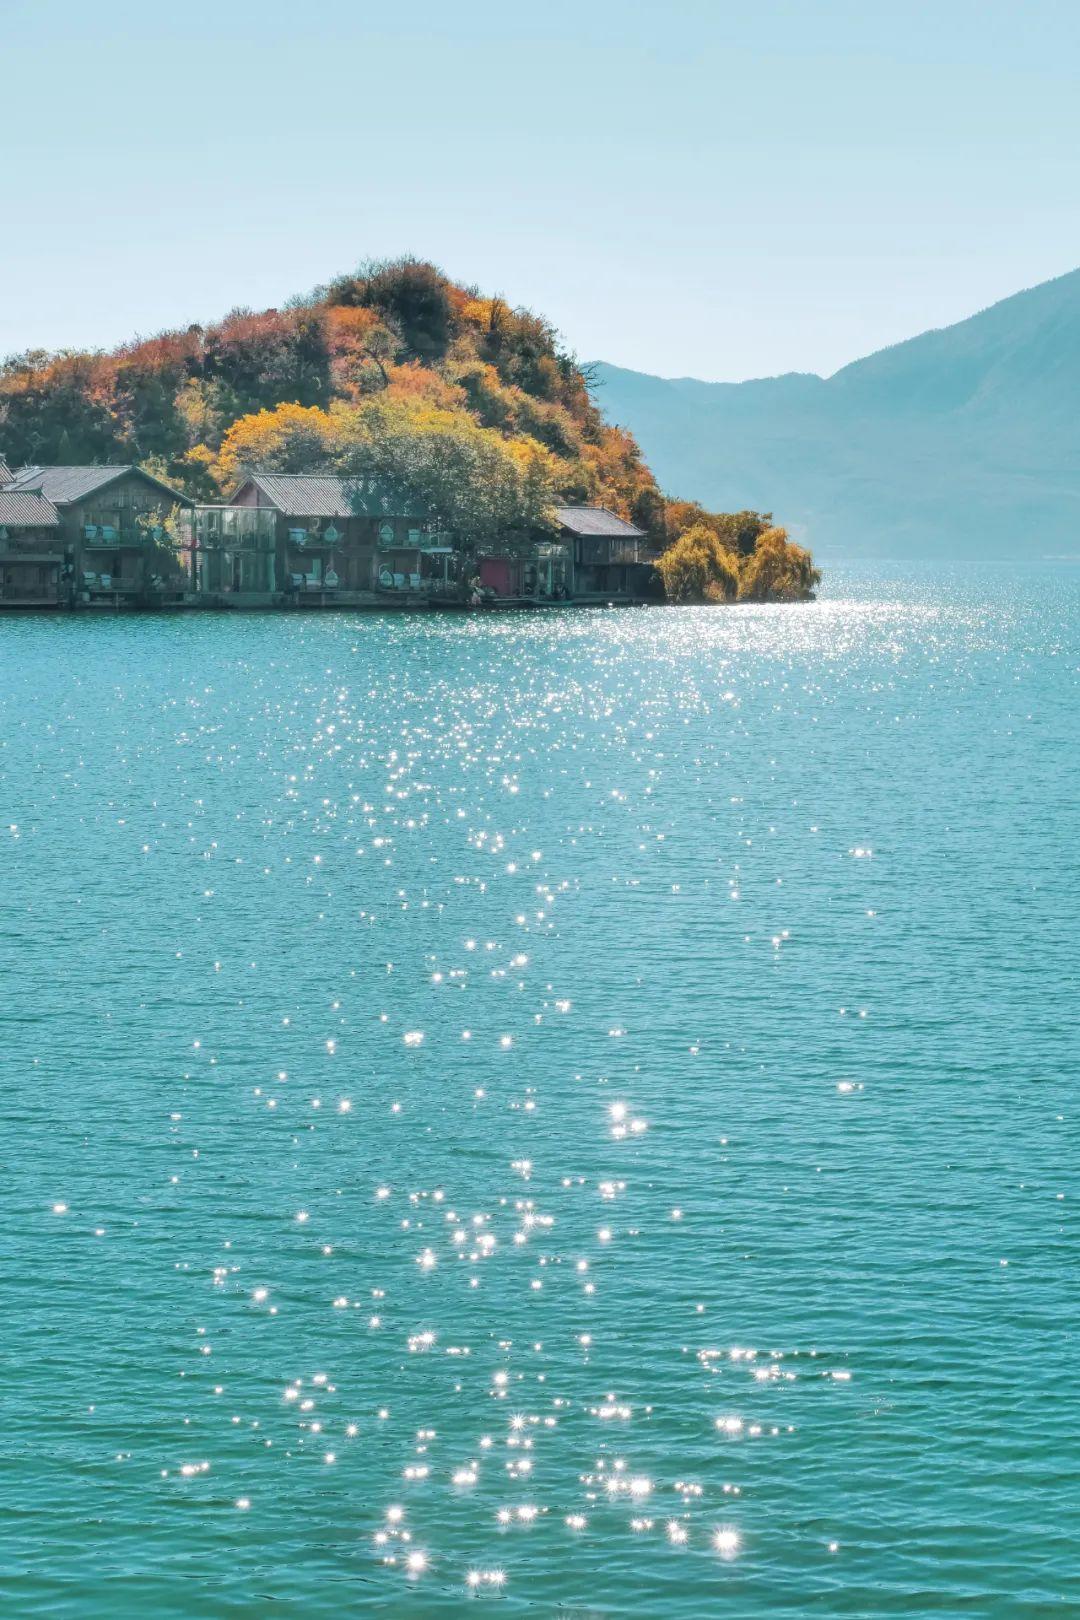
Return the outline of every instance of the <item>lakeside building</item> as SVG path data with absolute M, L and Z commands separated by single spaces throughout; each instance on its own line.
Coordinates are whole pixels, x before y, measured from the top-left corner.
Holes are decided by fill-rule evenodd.
M 536 534 L 525 548 L 494 551 L 479 558 L 478 573 L 482 585 L 498 598 L 531 601 L 628 601 L 648 598 L 656 561 L 645 532 L 606 508 L 595 506 L 561 506 L 556 508 L 557 534 Z
M 475 576 L 483 591 L 496 601 L 519 602 L 567 601 L 572 598 L 571 554 L 568 547 L 548 537 L 532 536 L 526 542 L 513 547 L 495 548 L 480 555 L 475 561 Z
M 649 599 L 655 564 L 645 532 L 601 506 L 559 506 L 556 530 L 515 535 L 478 550 L 443 530 L 436 515 L 390 481 L 345 479 L 332 474 L 286 474 L 249 470 L 225 503 L 197 504 L 163 481 L 135 466 L 29 467 L 13 473 L 0 461 L 0 607 L 386 607 L 465 606 L 479 591 L 489 607 L 537 606 L 565 602 L 629 602 Z
M 272 507 L 196 504 L 185 517 L 185 548 L 192 561 L 191 590 L 194 597 L 206 605 L 253 607 L 272 605 L 277 593 L 277 513 Z
M 269 566 L 250 565 L 250 578 L 234 586 L 239 594 L 254 592 L 302 605 L 372 605 L 383 597 L 431 596 L 448 584 L 450 559 L 456 555 L 450 538 L 439 533 L 432 513 L 400 488 L 379 479 L 349 480 L 330 474 L 282 474 L 253 471 L 246 475 L 233 494 L 227 508 L 196 508 L 197 549 L 209 548 L 216 525 L 222 551 L 236 562 L 240 547 L 228 545 L 230 524 L 241 534 L 247 525 L 255 555 L 273 556 Z M 205 575 L 208 589 L 214 589 L 212 570 Z M 236 512 L 236 517 L 212 517 L 216 513 Z M 227 589 L 227 579 L 216 586 Z
M 644 531 L 605 508 L 594 506 L 563 506 L 556 508 L 559 532 L 570 552 L 573 593 L 576 599 L 598 599 L 627 598 L 647 595 L 656 557 L 647 547 L 647 536 Z
M 55 607 L 67 604 L 67 593 L 60 583 L 65 561 L 59 515 L 55 507 L 39 493 L 0 490 L 0 603 L 13 606 Z
M 31 466 L 13 473 L 5 467 L 0 496 L 4 578 L 2 602 L 30 606 L 117 606 L 151 602 L 183 602 L 190 588 L 190 562 L 163 541 L 174 511 L 192 507 L 191 501 L 177 490 L 135 465 L 107 466 Z M 33 597 L 37 587 L 45 599 Z

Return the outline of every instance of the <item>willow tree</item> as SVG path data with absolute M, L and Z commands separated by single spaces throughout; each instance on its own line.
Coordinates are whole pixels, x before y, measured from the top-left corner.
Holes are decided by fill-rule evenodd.
M 731 601 L 736 598 L 739 588 L 738 560 L 734 554 L 724 548 L 712 529 L 703 523 L 696 523 L 686 530 L 660 558 L 657 565 L 668 599 L 676 603 L 693 603 Z
M 739 599 L 749 601 L 796 601 L 809 599 L 821 578 L 810 553 L 790 540 L 785 529 L 773 526 L 760 536 L 751 555 L 743 560 L 739 581 Z

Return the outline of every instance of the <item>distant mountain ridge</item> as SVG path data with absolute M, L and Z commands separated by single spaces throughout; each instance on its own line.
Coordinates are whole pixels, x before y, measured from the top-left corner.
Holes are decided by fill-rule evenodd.
M 633 431 L 662 485 L 717 508 L 769 507 L 820 555 L 1080 556 L 1080 269 L 1012 296 L 950 327 L 935 329 L 854 362 L 827 378 L 798 372 L 735 384 L 659 378 L 598 362 L 596 397 L 607 418 Z

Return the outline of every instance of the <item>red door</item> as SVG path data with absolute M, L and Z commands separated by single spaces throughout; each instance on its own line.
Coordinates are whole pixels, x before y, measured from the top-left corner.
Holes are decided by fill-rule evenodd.
M 480 559 L 479 573 L 482 584 L 501 596 L 509 596 L 511 592 L 511 575 L 509 559 L 489 557 Z

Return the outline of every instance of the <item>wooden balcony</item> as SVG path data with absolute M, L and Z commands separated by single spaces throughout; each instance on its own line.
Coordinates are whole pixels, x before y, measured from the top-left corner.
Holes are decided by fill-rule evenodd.
M 147 539 L 145 532 L 139 529 L 123 528 L 113 530 L 111 539 L 104 537 L 100 530 L 93 536 L 82 535 L 81 544 L 84 550 L 108 550 L 142 549 Z

